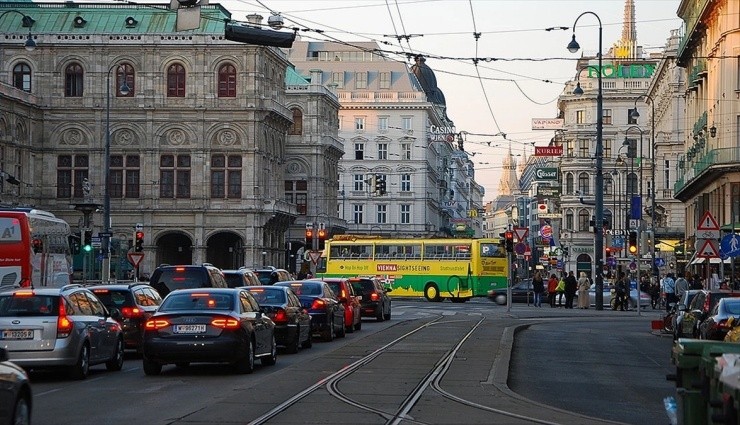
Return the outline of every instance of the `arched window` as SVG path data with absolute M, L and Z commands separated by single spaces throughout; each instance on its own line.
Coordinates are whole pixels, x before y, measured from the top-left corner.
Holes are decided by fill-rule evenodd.
M 613 229 L 615 228 L 615 224 L 613 218 L 613 214 L 611 210 L 607 209 L 605 209 L 603 215 L 603 225 L 605 229 Z
M 638 188 L 637 175 L 634 173 L 632 173 L 628 175 L 627 180 L 627 194 L 630 195 L 637 195 L 638 193 Z
M 580 231 L 584 231 L 588 232 L 589 230 L 590 218 L 589 210 L 583 209 L 579 211 L 578 218 L 578 230 Z
M 289 129 L 289 135 L 302 135 L 302 122 L 303 118 L 301 110 L 297 108 L 292 108 L 291 111 L 292 111 L 293 123 Z
M 579 175 L 578 184 L 579 190 L 581 195 L 589 195 L 590 177 L 587 173 L 582 173 Z
M 574 190 L 574 178 L 572 173 L 568 173 L 566 176 L 566 188 L 565 193 L 569 195 L 572 195 Z
M 612 176 L 604 176 L 604 195 L 612 195 L 613 193 L 613 181 L 611 177 Z
M 236 97 L 236 68 L 231 64 L 225 64 L 220 67 L 218 73 L 218 97 Z
M 135 71 L 132 65 L 127 63 L 119 65 L 117 72 L 115 89 L 117 97 L 134 97 L 135 89 Z M 120 91 L 120 87 L 122 87 L 124 80 L 129 89 L 128 93 L 124 95 Z
M 568 211 L 566 214 L 565 219 L 566 220 L 565 225 L 565 229 L 572 230 L 574 226 L 574 215 L 572 211 Z
M 25 63 L 20 63 L 15 65 L 13 69 L 13 86 L 19 89 L 27 92 L 31 92 L 31 69 L 29 65 Z
M 65 97 L 83 97 L 83 88 L 84 74 L 82 66 L 78 63 L 70 63 L 65 70 Z
M 181 64 L 173 64 L 168 68 L 167 75 L 167 97 L 185 97 L 186 76 L 185 69 Z

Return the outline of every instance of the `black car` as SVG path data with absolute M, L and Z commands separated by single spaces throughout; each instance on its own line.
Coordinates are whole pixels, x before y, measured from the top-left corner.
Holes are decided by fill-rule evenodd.
M 0 423 L 5 424 L 31 424 L 32 400 L 31 384 L 26 371 L 20 367 L 9 361 L 8 352 L 5 348 L 0 348 Z
M 699 324 L 699 336 L 701 339 L 716 340 L 723 341 L 727 333 L 740 318 L 740 298 L 733 298 L 724 298 L 719 300 L 706 319 Z
M 301 302 L 289 287 L 271 285 L 273 286 L 250 286 L 245 288 L 251 293 L 259 304 L 260 310 L 271 318 L 275 324 L 275 333 L 277 344 L 286 348 L 289 353 L 294 353 L 298 352 L 299 347 L 308 348 L 312 347 L 311 318 L 306 309 L 302 306 Z
M 719 291 L 699 290 L 694 297 L 688 307 L 678 304 L 679 311 L 685 311 L 683 316 L 682 325 L 682 330 L 690 333 L 693 338 L 699 338 L 700 334 L 700 325 L 709 315 L 721 298 L 740 296 L 740 292 Z
M 673 321 L 672 325 L 673 333 L 673 339 L 678 341 L 678 338 L 689 338 L 693 337 L 693 328 L 689 327 L 684 327 L 684 318 L 686 314 L 688 305 L 689 305 L 695 296 L 701 290 L 687 290 L 679 300 L 677 304 L 673 306 L 670 312 L 671 320 Z M 693 321 L 689 325 L 694 326 Z
M 237 373 L 251 373 L 254 368 L 255 358 L 260 358 L 263 365 L 272 365 L 276 363 L 277 353 L 273 321 L 259 310 L 259 304 L 247 290 L 242 288 L 200 288 L 173 291 L 165 298 L 157 311 L 145 324 L 143 351 L 143 368 L 146 375 L 158 375 L 165 364 L 175 364 L 179 367 L 185 367 L 192 362 L 229 363 Z
M 172 291 L 180 289 L 205 288 L 227 288 L 228 285 L 221 270 L 209 264 L 201 265 L 164 265 L 157 268 L 152 274 L 149 283 L 152 287 L 156 289 L 160 296 L 164 297 Z
M 156 290 L 146 283 L 135 283 L 131 284 L 121 284 L 99 285 L 89 288 L 105 306 L 111 314 L 121 325 L 126 348 L 141 351 L 145 323 L 154 313 L 161 303 L 162 299 Z
M 254 271 L 245 267 L 243 267 L 236 270 L 222 270 L 223 274 L 228 286 L 232 288 L 248 286 L 258 286 L 262 284 Z
M 511 288 L 512 303 L 525 303 L 529 304 L 534 302 L 534 291 L 532 281 L 532 279 L 524 279 L 513 285 Z M 488 298 L 500 305 L 506 305 L 508 296 L 506 287 L 501 289 L 493 290 L 488 290 Z M 542 293 L 542 300 L 546 300 L 548 295 L 546 291 Z
M 312 329 L 312 334 L 319 334 L 324 341 L 331 341 L 336 337 L 345 337 L 345 331 L 344 308 L 339 302 L 327 283 L 322 281 L 306 280 L 296 281 L 279 282 L 274 285 L 289 287 L 297 295 L 303 307 L 307 309 L 311 317 Z
M 387 294 L 388 291 L 379 280 L 373 277 L 358 277 L 349 279 L 356 293 L 360 296 L 361 310 L 361 317 L 374 317 L 378 321 L 391 320 L 391 299 Z
M 275 268 L 271 266 L 269 267 L 261 268 L 254 271 L 262 285 L 271 285 L 280 282 L 289 281 L 293 279 L 291 275 L 287 270 Z

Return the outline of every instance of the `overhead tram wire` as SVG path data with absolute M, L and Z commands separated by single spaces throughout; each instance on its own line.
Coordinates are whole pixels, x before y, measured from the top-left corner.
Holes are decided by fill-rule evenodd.
M 505 132 L 502 131 L 500 126 L 493 111 L 492 105 L 480 75 L 480 71 L 478 67 L 478 61 L 474 59 L 473 64 L 474 64 L 479 83 L 490 114 L 498 132 L 503 134 L 503 138 L 506 139 Z M 476 58 L 478 55 L 478 51 L 479 45 L 480 35 L 477 31 L 477 28 L 475 22 L 475 16 L 472 4 L 472 0 L 468 0 L 470 5 L 471 17 L 473 24 L 473 34 L 475 42 L 475 48 Z

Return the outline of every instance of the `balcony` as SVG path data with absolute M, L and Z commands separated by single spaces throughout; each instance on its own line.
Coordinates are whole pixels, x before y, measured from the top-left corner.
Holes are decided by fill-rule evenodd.
M 696 158 L 691 161 L 679 161 L 679 166 L 677 170 L 678 179 L 674 185 L 674 193 L 676 198 L 684 202 L 688 200 L 692 195 L 701 191 L 705 186 L 726 173 L 735 172 L 740 172 L 740 147 L 733 147 L 731 148 L 725 148 L 713 149 L 703 154 L 700 153 Z

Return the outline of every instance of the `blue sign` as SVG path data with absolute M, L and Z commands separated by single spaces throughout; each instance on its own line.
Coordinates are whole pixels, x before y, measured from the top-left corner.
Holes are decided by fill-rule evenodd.
M 740 256 L 740 235 L 734 233 L 725 235 L 721 240 L 720 245 L 720 254 L 726 258 Z
M 612 239 L 612 246 L 624 248 L 624 237 L 622 236 L 614 236 Z
M 641 197 L 639 196 L 633 196 L 631 199 L 630 218 L 638 220 L 641 219 Z
M 664 267 L 665 265 L 665 261 L 663 258 L 657 257 L 659 258 L 655 258 L 655 266 L 660 267 Z
M 607 265 L 611 267 L 615 267 L 616 265 L 616 258 L 614 257 L 608 257 L 607 260 Z

